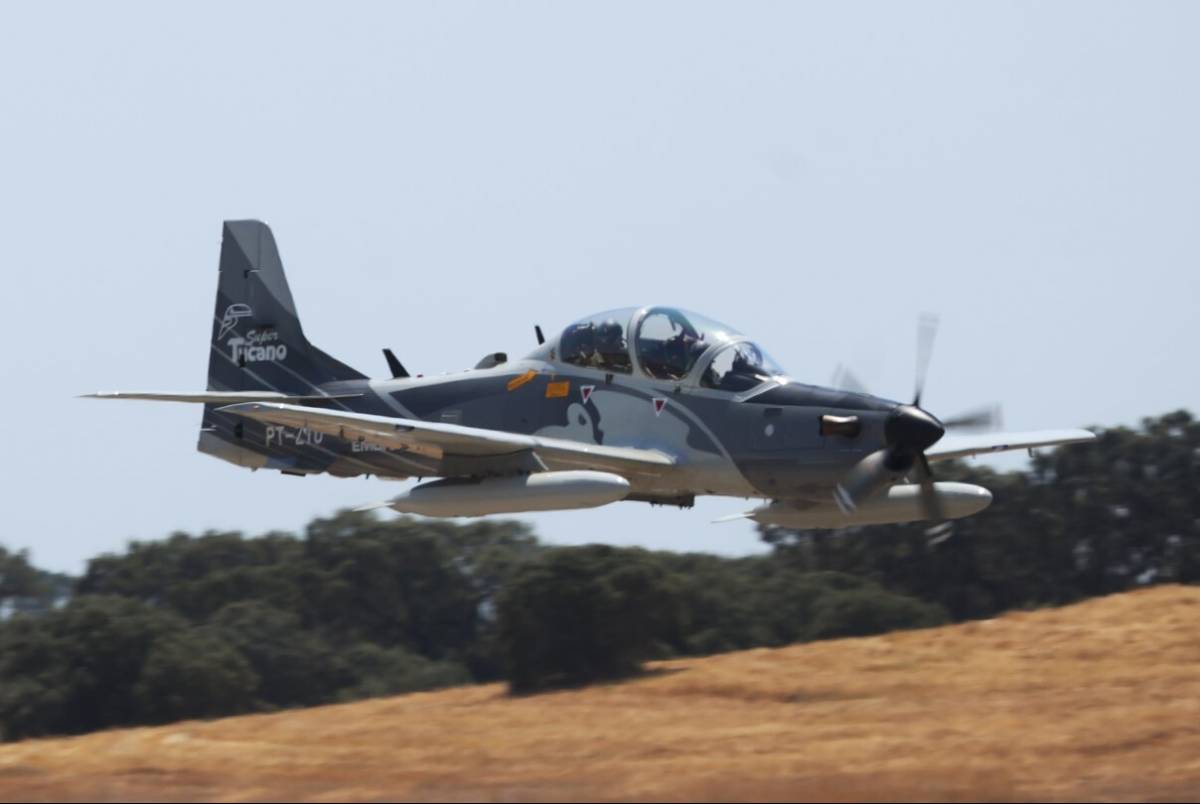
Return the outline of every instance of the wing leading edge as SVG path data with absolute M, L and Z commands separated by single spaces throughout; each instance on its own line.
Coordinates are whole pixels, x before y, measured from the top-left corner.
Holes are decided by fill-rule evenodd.
M 925 455 L 931 461 L 947 460 L 982 454 L 1060 445 L 1090 441 L 1096 438 L 1095 434 L 1087 430 L 1067 429 L 1011 433 L 990 433 L 967 435 L 947 435 L 926 451 Z
M 411 452 L 439 459 L 458 457 L 478 459 L 477 465 L 486 469 L 489 460 L 494 459 L 501 465 L 511 465 L 506 459 L 518 453 L 532 453 L 545 468 L 582 468 L 611 471 L 622 474 L 663 475 L 675 462 L 674 458 L 656 450 L 586 444 L 573 441 L 456 425 L 341 411 L 318 409 L 283 403 L 261 402 L 243 402 L 219 408 L 220 412 L 291 427 L 301 427 L 352 441 L 358 440 L 385 448 Z

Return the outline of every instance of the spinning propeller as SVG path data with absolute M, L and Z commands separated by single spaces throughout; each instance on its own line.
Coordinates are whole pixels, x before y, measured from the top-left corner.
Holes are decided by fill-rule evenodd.
M 945 518 L 934 484 L 934 480 L 925 451 L 939 440 L 948 428 L 991 429 L 999 425 L 999 408 L 994 406 L 973 411 L 942 421 L 920 407 L 938 324 L 936 316 L 924 315 L 919 320 L 918 331 L 916 377 L 913 400 L 910 404 L 898 406 L 884 422 L 885 447 L 866 456 L 845 475 L 834 491 L 834 500 L 842 511 L 848 513 L 855 511 L 862 502 L 896 479 L 912 472 L 920 486 L 921 505 L 925 519 L 937 521 Z M 848 370 L 839 369 L 840 387 L 861 392 L 862 387 Z

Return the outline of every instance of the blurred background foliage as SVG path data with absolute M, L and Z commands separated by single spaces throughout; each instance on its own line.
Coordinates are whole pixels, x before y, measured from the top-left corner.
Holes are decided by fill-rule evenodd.
M 8 739 L 319 704 L 504 678 L 515 693 L 614 679 L 639 673 L 646 660 L 877 633 L 991 616 L 1010 609 L 1056 605 L 1155 583 L 1200 581 L 1200 425 L 1185 411 L 1145 420 L 1141 429 L 1104 429 L 1097 443 L 1038 454 L 1027 471 L 999 473 L 962 464 L 938 465 L 939 479 L 962 479 L 992 488 L 996 501 L 984 514 L 955 522 L 948 537 L 931 538 L 924 523 L 831 531 L 760 530 L 770 554 L 735 559 L 593 545 L 572 548 L 545 546 L 520 522 L 486 520 L 462 524 L 345 512 L 312 522 L 301 536 L 275 532 L 251 539 L 240 533 L 174 534 L 162 541 L 130 544 L 124 553 L 97 556 L 79 579 L 37 570 L 26 553 L 0 549 L 0 737 Z

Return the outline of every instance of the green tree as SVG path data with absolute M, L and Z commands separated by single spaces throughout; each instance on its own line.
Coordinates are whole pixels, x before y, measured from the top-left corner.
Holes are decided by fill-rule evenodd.
M 52 733 L 78 733 L 120 724 L 138 722 L 140 711 L 133 690 L 149 651 L 159 637 L 187 628 L 182 618 L 134 600 L 105 596 L 75 598 L 62 609 L 37 617 L 19 616 L 0 626 L 0 722 L 6 739 Z
M 554 686 L 618 678 L 639 672 L 641 661 L 654 655 L 658 641 L 678 628 L 679 598 L 675 581 L 647 551 L 597 546 L 557 549 L 520 569 L 499 598 L 499 639 L 508 663 L 510 688 L 519 693 Z
M 814 601 L 810 619 L 807 624 L 807 638 L 812 640 L 873 635 L 898 630 L 937 626 L 949 621 L 946 612 L 936 605 L 888 592 L 872 585 L 872 587 L 830 592 L 819 596 Z
M 155 640 L 144 660 L 133 694 L 137 702 L 141 721 L 151 723 L 164 723 L 182 719 L 215 717 L 250 711 L 259 680 L 246 658 L 214 629 L 201 627 L 164 634 Z
M 195 622 L 200 622 L 231 602 L 242 600 L 261 600 L 282 609 L 296 609 L 302 594 L 299 579 L 302 544 L 292 536 L 276 533 L 250 539 L 237 532 L 210 532 L 197 537 L 177 532 L 161 542 L 133 542 L 123 555 L 107 554 L 91 560 L 76 589 L 79 595 L 118 595 L 168 607 Z
M 346 701 L 368 697 L 390 695 L 469 683 L 474 680 L 465 665 L 449 661 L 435 661 L 398 647 L 384 647 L 369 643 L 360 643 L 346 648 L 344 658 L 352 676 L 352 681 L 334 694 L 334 699 Z
M 30 565 L 27 551 L 11 552 L 0 545 L 0 603 L 16 598 L 37 596 L 41 589 L 37 570 Z
M 220 610 L 209 620 L 212 630 L 247 659 L 257 679 L 254 697 L 257 702 L 275 707 L 311 705 L 331 700 L 335 691 L 354 682 L 355 676 L 346 660 L 317 632 L 303 628 L 299 616 L 294 612 L 277 609 L 263 601 L 243 601 L 232 602 Z
M 301 580 L 302 598 L 300 609 L 304 623 L 339 636 L 346 644 L 365 641 L 381 645 L 403 647 L 434 659 L 455 658 L 467 651 L 475 639 L 479 613 L 479 595 L 466 575 L 455 564 L 455 555 L 438 539 L 437 530 L 409 518 L 383 523 L 366 513 L 342 512 L 333 518 L 316 520 L 306 529 Z

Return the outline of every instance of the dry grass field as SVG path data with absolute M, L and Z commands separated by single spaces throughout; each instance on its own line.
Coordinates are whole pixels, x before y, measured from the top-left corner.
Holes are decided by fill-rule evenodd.
M 648 677 L 620 684 L 520 698 L 489 685 L 280 713 L 0 745 L 0 798 L 16 800 L 547 800 L 1110 800 L 1195 800 L 1200 797 L 1200 588 L 1160 587 L 1071 606 L 933 630 L 660 663 Z

